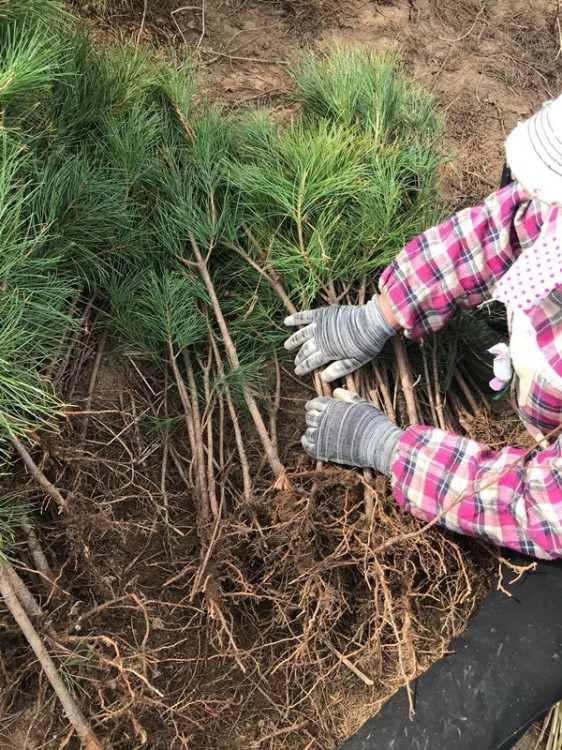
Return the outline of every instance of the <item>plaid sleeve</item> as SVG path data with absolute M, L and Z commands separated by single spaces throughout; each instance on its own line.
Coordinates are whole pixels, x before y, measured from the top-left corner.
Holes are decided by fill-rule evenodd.
M 397 502 L 419 519 L 429 521 L 440 515 L 439 523 L 452 531 L 481 538 L 494 544 L 508 547 L 538 558 L 551 559 L 562 557 L 562 436 L 551 447 L 531 453 L 509 447 L 497 452 L 476 441 L 434 428 L 414 426 L 405 430 L 400 440 L 398 453 L 392 467 L 393 492 Z
M 492 291 L 497 281 L 507 270 L 521 250 L 521 242 L 539 235 L 538 213 L 520 185 L 515 182 L 491 194 L 481 206 L 464 209 L 445 222 L 428 230 L 410 242 L 384 271 L 380 281 L 380 291 L 387 296 L 395 316 L 409 338 L 416 339 L 430 332 L 437 331 L 461 309 L 474 307 L 491 298 Z

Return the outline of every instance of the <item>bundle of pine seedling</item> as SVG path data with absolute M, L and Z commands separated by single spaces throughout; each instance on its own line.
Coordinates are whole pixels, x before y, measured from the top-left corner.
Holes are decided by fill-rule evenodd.
M 286 312 L 321 304 L 362 302 L 374 291 L 378 273 L 410 238 L 437 220 L 441 128 L 426 97 L 404 78 L 392 60 L 362 51 L 333 50 L 325 59 L 307 58 L 291 72 L 296 86 L 291 121 L 278 124 L 265 113 L 244 112 L 228 117 L 211 108 L 191 110 L 160 153 L 151 151 L 154 169 L 143 167 L 143 180 L 150 180 L 150 204 L 143 210 L 155 227 L 144 261 L 137 255 L 114 266 L 109 289 L 108 322 L 128 351 L 163 368 L 167 366 L 179 397 L 174 406 L 165 396 L 165 414 L 183 415 L 179 433 L 177 420 L 160 420 L 171 456 L 182 433 L 187 436 L 200 546 L 198 565 L 192 558 L 165 581 L 166 585 L 186 584 L 192 601 L 202 597 L 218 626 L 210 630 L 214 649 L 231 657 L 258 693 L 267 695 L 280 720 L 293 705 L 331 732 L 334 716 L 321 718 L 313 707 L 331 675 L 349 669 L 380 696 L 417 671 L 416 648 L 436 648 L 423 625 L 435 599 L 448 601 L 445 609 L 474 601 L 464 587 L 473 574 L 456 545 L 436 532 L 425 534 L 413 547 L 408 539 L 416 524 L 394 508 L 369 476 L 332 469 L 313 470 L 298 448 L 303 403 L 310 392 L 310 383 L 295 384 L 290 363 L 281 355 Z M 441 346 L 417 351 L 410 364 L 401 341 L 395 350 L 353 378 L 348 385 L 383 405 L 399 422 L 455 419 L 454 409 L 446 412 L 438 397 L 458 358 Z M 281 700 L 274 685 L 277 678 L 287 687 Z M 352 641 L 354 662 L 347 658 Z M 412 386 L 422 376 L 424 386 Z
M 146 260 L 131 271 L 117 268 L 111 280 L 112 312 L 123 338 L 143 350 L 156 353 L 153 316 L 168 323 L 160 342 L 173 362 L 204 341 L 213 363 L 190 363 L 195 384 L 198 369 L 206 373 L 209 381 L 226 383 L 226 391 L 203 384 L 191 389 L 192 404 L 183 403 L 185 411 L 196 416 L 191 441 L 200 433 L 196 413 L 202 394 L 208 413 L 216 400 L 238 397 L 247 404 L 278 487 L 287 485 L 286 473 L 256 405 L 254 392 L 265 387 L 260 365 L 277 357 L 285 334 L 281 322 L 286 312 L 323 304 L 362 302 L 373 292 L 378 273 L 405 243 L 437 219 L 438 168 L 443 159 L 439 143 L 441 128 L 426 97 L 406 82 L 391 59 L 377 58 L 365 51 L 335 50 L 323 65 L 309 57 L 292 71 L 299 109 L 289 124 L 278 124 L 259 114 L 230 119 L 211 111 L 190 117 L 189 129 L 157 159 L 151 191 L 155 204 L 151 214 L 156 226 L 152 248 L 157 247 L 161 267 L 154 272 L 165 282 L 157 286 L 145 276 Z M 396 342 L 401 368 L 396 378 L 392 361 L 359 374 L 358 389 L 373 396 L 401 421 L 438 421 L 443 426 L 455 424 L 454 417 L 446 421 L 439 400 L 445 367 L 435 346 L 430 369 L 425 349 L 422 355 L 427 397 L 416 400 L 401 343 Z M 193 300 L 193 319 L 186 320 L 184 306 L 157 295 Z M 456 347 L 448 353 L 448 372 L 458 359 Z M 173 327 L 184 328 L 183 340 L 174 342 Z M 398 383 L 409 399 L 397 403 Z M 213 477 L 209 477 L 202 494 L 212 493 Z M 245 497 L 250 495 L 248 475 L 244 473 Z M 198 476 L 204 476 L 201 452 Z M 233 378 L 235 395 L 226 380 Z M 426 415 L 423 403 L 432 404 Z
M 224 669 L 224 680 L 246 705 L 265 697 L 280 727 L 297 706 L 329 743 L 347 704 L 326 713 L 329 679 L 362 684 L 372 702 L 418 670 L 416 648 L 434 651 L 441 638 L 424 624 L 439 605 L 446 613 L 448 631 L 458 626 L 455 605 L 464 600 L 474 571 L 456 544 L 433 530 L 412 542 L 401 538 L 418 527 L 388 501 L 386 487 L 354 471 L 313 467 L 299 448 L 303 406 L 313 383 L 294 380 L 282 347 L 285 312 L 321 304 L 362 302 L 374 291 L 377 274 L 406 241 L 436 220 L 441 128 L 426 97 L 398 71 L 393 60 L 363 51 L 334 50 L 323 59 L 305 57 L 291 72 L 294 84 L 291 121 L 278 124 L 265 112 L 223 113 L 197 96 L 191 67 L 158 62 L 142 51 L 96 46 L 55 3 L 17 0 L 0 8 L 0 103 L 2 107 L 2 250 L 0 276 L 0 448 L 7 467 L 15 449 L 52 502 L 62 506 L 55 527 L 79 539 L 81 497 L 100 525 L 109 523 L 104 502 L 86 496 L 80 468 L 60 472 L 56 486 L 33 460 L 33 449 L 67 416 L 75 451 L 94 464 L 97 458 L 83 446 L 98 424 L 90 419 L 91 391 L 82 414 L 74 399 L 78 377 L 71 366 L 85 327 L 132 364 L 147 404 L 142 421 L 136 417 L 109 440 L 93 440 L 100 454 L 96 484 L 107 488 L 118 479 L 103 451 L 122 444 L 134 478 L 141 461 L 137 443 L 126 444 L 130 425 L 149 435 L 161 460 L 155 477 L 146 477 L 148 494 L 168 484 L 183 487 L 181 503 L 170 508 L 161 489 L 163 512 L 153 522 L 167 541 L 166 558 L 151 564 L 168 571 L 158 592 L 158 611 L 189 612 L 189 620 L 169 629 L 170 642 L 161 649 L 179 649 L 186 635 Z M 76 647 L 112 676 L 89 694 L 117 749 L 120 720 L 135 731 L 152 701 L 174 722 L 193 722 L 201 742 L 217 743 L 206 707 L 205 660 L 186 658 L 177 678 L 183 686 L 199 678 L 201 699 L 193 706 L 175 693 L 156 667 L 148 678 L 145 663 L 159 664 L 161 650 L 150 651 L 149 636 L 101 641 L 94 631 L 68 637 L 63 628 L 48 633 L 59 654 Z M 438 398 L 454 371 L 441 346 L 406 354 L 400 341 L 377 364 L 363 370 L 348 385 L 383 405 L 401 424 L 414 419 L 453 425 L 460 416 Z M 33 509 L 22 519 L 35 564 L 46 581 L 69 562 L 52 554 L 48 565 L 32 532 Z M 32 618 L 40 615 L 10 563 L 3 561 L 2 581 L 17 589 Z M 83 718 L 65 703 L 67 713 L 91 748 L 97 742 Z M 82 567 L 104 581 L 105 554 L 95 567 L 85 542 Z M 129 591 L 117 579 L 111 608 L 128 607 Z M 52 597 L 39 588 L 34 591 L 47 611 Z M 141 640 L 145 672 L 134 669 Z M 149 623 L 148 608 L 135 593 L 135 604 Z M 37 653 L 51 680 L 53 660 Z M 104 612 L 107 602 L 91 601 L 90 613 Z M 8 538 L 12 532 L 14 502 L 8 502 Z M 93 358 L 92 385 L 102 356 Z M 64 584 L 79 599 L 70 574 Z M 291 731 L 279 733 L 280 742 L 291 741 Z M 69 698 L 53 677 L 62 700 Z

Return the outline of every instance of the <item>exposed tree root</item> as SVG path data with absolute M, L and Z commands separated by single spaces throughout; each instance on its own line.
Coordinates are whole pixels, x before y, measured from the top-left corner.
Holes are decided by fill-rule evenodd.
M 263 445 L 246 428 L 250 417 L 240 417 L 221 370 L 222 343 L 209 327 L 208 378 L 190 379 L 189 366 L 168 344 L 174 388 L 159 384 L 127 354 L 127 396 L 123 387 L 92 394 L 92 411 L 84 441 L 75 440 L 81 425 L 70 420 L 50 472 L 60 497 L 72 497 L 72 510 L 59 515 L 52 507 L 48 554 L 67 595 L 42 601 L 54 642 L 78 657 L 66 667 L 77 684 L 88 685 L 90 721 L 104 729 L 102 740 L 115 750 L 130 750 L 131 743 L 151 743 L 158 732 L 173 738 L 172 750 L 196 746 L 202 750 L 223 750 L 234 746 L 280 749 L 316 747 L 327 750 L 356 727 L 359 704 L 370 714 L 395 688 L 407 683 L 445 650 L 449 638 L 460 630 L 487 585 L 477 561 L 484 553 L 404 514 L 392 500 L 386 479 L 350 469 L 312 465 L 299 446 L 304 392 L 287 377 L 278 385 L 285 366 L 271 369 L 273 418 L 263 422 L 274 450 L 284 450 L 283 462 L 294 466 L 291 489 L 271 492 L 271 468 L 263 456 Z M 357 390 L 404 416 L 406 408 L 400 376 L 383 360 L 353 380 Z M 424 376 L 412 391 L 417 414 L 437 413 L 433 364 L 427 356 Z M 139 414 L 180 415 L 164 433 L 144 430 Z M 206 488 L 213 479 L 217 484 L 215 509 Z M 206 396 L 199 411 L 193 406 L 197 388 Z M 40 611 L 28 600 L 25 606 L 34 622 Z M 225 401 L 207 405 L 220 389 Z M 66 731 L 59 743 L 73 744 Z M 40 710 L 36 727 L 48 719 Z M 29 679 L 30 662 L 19 679 Z M 303 721 L 288 720 L 297 710 Z M 99 381 L 107 377 L 100 362 Z M 84 390 L 92 379 L 82 378 Z M 12 589 L 20 584 L 11 576 Z

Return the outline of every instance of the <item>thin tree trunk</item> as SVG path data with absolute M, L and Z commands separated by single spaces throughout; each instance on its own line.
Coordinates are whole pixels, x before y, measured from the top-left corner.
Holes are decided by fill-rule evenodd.
M 68 511 L 68 503 L 59 491 L 47 478 L 35 463 L 23 445 L 15 435 L 11 432 L 10 439 L 23 461 L 26 467 L 32 476 L 45 491 L 60 507 L 64 511 Z
M 244 399 L 252 417 L 269 463 L 276 478 L 275 486 L 279 489 L 289 489 L 290 483 L 285 468 L 282 464 L 273 445 L 261 414 L 255 400 L 247 388 L 243 388 Z M 196 259 L 196 264 L 209 294 L 213 310 L 222 335 L 224 346 L 232 366 L 239 367 L 239 362 L 237 353 L 221 309 L 207 266 L 193 235 L 190 231 L 189 237 Z
M 225 383 L 225 396 L 235 436 L 242 475 L 245 500 L 250 501 L 252 494 L 252 484 L 249 464 L 238 419 L 232 398 L 229 386 Z M 210 341 L 214 353 L 218 371 L 220 378 L 224 377 L 224 369 L 217 343 L 215 337 L 208 320 L 207 321 Z
M 417 409 L 410 369 L 408 363 L 403 340 L 398 336 L 393 336 L 391 340 L 396 358 L 399 374 L 407 409 L 409 422 L 413 425 L 418 424 L 418 418 Z
M 100 742 L 76 703 L 68 691 L 42 641 L 23 608 L 11 584 L 5 561 L 0 559 L 0 592 L 7 606 L 35 654 L 60 701 L 67 717 L 74 727 L 78 735 L 84 744 L 86 750 L 103 750 Z
M 203 526 L 208 522 L 209 514 L 209 498 L 206 483 L 205 465 L 202 466 L 198 454 L 198 444 L 200 437 L 195 431 L 193 412 L 191 401 L 177 364 L 176 357 L 171 340 L 169 338 L 168 343 L 168 350 L 170 362 L 182 404 L 184 413 L 184 419 L 188 433 L 189 440 L 195 468 L 197 498 L 199 522 L 202 530 Z

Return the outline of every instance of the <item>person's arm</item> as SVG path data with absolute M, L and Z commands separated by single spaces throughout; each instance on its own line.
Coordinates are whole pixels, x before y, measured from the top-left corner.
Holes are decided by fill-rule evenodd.
M 488 446 L 443 430 L 424 426 L 412 426 L 403 431 L 379 409 L 359 396 L 343 389 L 336 389 L 332 397 L 317 397 L 306 403 L 306 430 L 300 442 L 312 458 L 348 465 L 370 467 L 391 477 L 394 495 L 399 504 L 415 516 L 426 521 L 436 520 L 448 529 L 544 559 L 562 557 L 562 437 L 547 449 L 528 452 L 510 447 L 496 452 Z
M 379 285 L 381 297 L 393 317 L 386 317 L 405 329 L 405 336 L 414 339 L 438 330 L 461 309 L 475 307 L 491 298 L 494 287 L 523 249 L 534 242 L 542 224 L 544 207 L 537 201 L 529 201 L 524 189 L 517 183 L 511 184 L 491 194 L 480 206 L 464 209 L 446 221 L 415 238 L 400 252 L 382 274 Z
M 411 426 L 401 434 L 395 459 L 391 466 L 393 492 L 398 503 L 418 518 L 429 521 L 442 514 L 439 523 L 450 530 L 472 536 L 543 559 L 562 557 L 562 436 L 551 446 L 528 455 L 524 450 L 507 447 L 497 452 L 476 441 L 434 428 Z
M 297 376 L 332 362 L 320 375 L 328 383 L 352 372 L 376 356 L 387 339 L 402 327 L 407 337 L 416 338 L 442 327 L 460 308 L 475 306 L 490 298 L 496 282 L 503 275 L 526 244 L 535 240 L 543 220 L 541 204 L 528 199 L 523 189 L 515 182 L 488 197 L 482 206 L 466 209 L 442 224 L 428 230 L 410 242 L 384 271 L 380 281 L 380 292 L 364 305 L 336 305 L 297 312 L 284 320 L 288 326 L 304 325 L 286 340 L 285 347 L 290 350 L 299 349 L 295 361 Z

